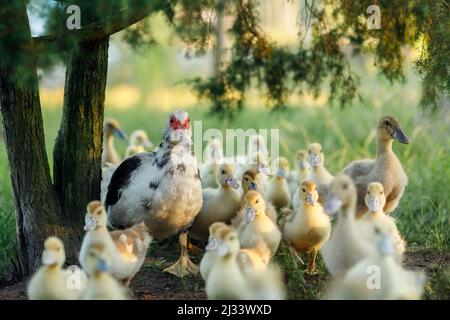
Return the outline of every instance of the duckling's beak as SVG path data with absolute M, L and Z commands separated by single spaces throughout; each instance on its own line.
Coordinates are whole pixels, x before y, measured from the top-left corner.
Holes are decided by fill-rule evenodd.
M 104 259 L 100 258 L 98 261 L 97 266 L 98 271 L 103 272 L 108 272 L 109 268 L 108 264 L 107 263 Z
M 57 257 L 55 253 L 51 251 L 45 250 L 44 251 L 42 255 L 42 261 L 43 265 L 49 266 L 53 265 L 57 263 Z
M 251 223 L 255 218 L 256 214 L 255 210 L 253 208 L 249 207 L 246 209 L 245 216 L 247 224 Z
M 216 238 L 214 237 L 210 237 L 210 238 L 207 245 L 206 244 L 205 250 L 207 251 L 211 251 L 216 250 L 218 246 L 218 242 Z
M 277 174 L 277 176 L 284 178 L 286 177 L 286 170 L 282 168 L 279 168 Z
M 320 158 L 319 156 L 315 154 L 311 154 L 309 158 L 309 163 L 310 161 L 311 166 L 316 167 L 318 167 L 320 164 Z
M 308 166 L 308 165 L 307 161 L 304 160 L 300 160 L 298 163 L 298 167 L 302 170 L 306 169 Z
M 228 248 L 225 243 L 221 242 L 220 242 L 217 247 L 216 252 L 217 255 L 221 257 L 224 257 L 228 252 Z
M 152 148 L 153 146 L 153 145 L 148 139 L 144 141 L 144 147 L 148 148 Z
M 330 194 L 327 198 L 324 209 L 327 214 L 331 216 L 335 216 L 342 206 L 343 204 L 342 200 L 336 195 L 334 194 Z
M 258 191 L 258 187 L 256 183 L 255 182 L 251 182 L 249 185 L 248 190 L 253 191 Z
M 113 132 L 114 136 L 116 136 L 116 137 L 124 140 L 128 140 L 128 137 L 126 133 L 122 130 L 121 129 L 115 128 Z
M 93 217 L 89 216 L 90 217 L 86 217 L 85 220 L 84 231 L 91 231 L 97 226 L 97 222 L 96 221 Z
M 270 175 L 270 171 L 268 167 L 264 165 L 260 165 L 258 168 L 258 172 L 263 174 L 266 175 Z
M 235 177 L 231 177 L 231 178 L 226 179 L 226 181 L 225 181 L 227 185 L 234 189 L 238 189 L 239 187 L 240 186 Z
M 379 199 L 375 197 L 374 197 L 370 199 L 367 204 L 369 211 L 374 212 L 378 212 L 382 209 L 381 207 L 381 203 Z
M 392 135 L 392 138 L 396 140 L 401 143 L 405 144 L 409 144 L 410 142 L 409 138 L 408 138 L 400 127 L 396 128 L 395 128 Z
M 315 202 L 314 201 L 313 194 L 309 192 L 308 192 L 306 196 L 305 202 L 310 205 L 314 206 Z

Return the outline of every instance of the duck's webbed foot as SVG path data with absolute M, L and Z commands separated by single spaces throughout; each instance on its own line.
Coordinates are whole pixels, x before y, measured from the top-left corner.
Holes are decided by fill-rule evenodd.
M 191 261 L 188 255 L 188 240 L 187 233 L 185 231 L 180 234 L 179 239 L 181 250 L 180 257 L 176 263 L 169 267 L 163 270 L 180 278 L 191 275 L 198 275 L 199 271 L 198 267 Z
M 319 273 L 319 271 L 316 267 L 316 263 L 317 251 L 313 250 L 310 254 L 310 258 L 307 271 L 305 271 L 309 274 L 315 274 Z

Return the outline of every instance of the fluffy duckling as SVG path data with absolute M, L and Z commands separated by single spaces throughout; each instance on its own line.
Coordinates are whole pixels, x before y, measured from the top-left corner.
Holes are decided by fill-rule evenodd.
M 325 157 L 323 152 L 322 147 L 319 143 L 311 143 L 308 148 L 309 162 L 312 168 L 311 175 L 311 180 L 316 184 L 319 194 L 319 202 L 323 205 L 326 199 L 325 198 L 327 191 L 328 186 L 334 178 L 334 176 L 330 174 L 324 165 Z
M 278 164 L 278 169 L 276 175 L 268 182 L 265 194 L 265 199 L 273 204 L 277 210 L 290 206 L 291 196 L 286 178 L 289 174 L 289 166 L 288 162 L 285 158 L 281 157 L 277 160 Z
M 237 257 L 240 251 L 240 246 L 238 234 L 233 228 L 221 228 L 221 241 L 214 250 L 217 257 L 206 279 L 206 284 L 205 289 L 208 299 L 227 299 L 225 300 L 236 299 L 240 300 L 247 299 L 251 299 L 253 295 L 248 281 L 242 272 L 238 262 Z
M 103 133 L 103 143 L 102 162 L 102 166 L 104 166 L 108 163 L 115 165 L 119 164 L 121 160 L 117 153 L 117 152 L 114 146 L 114 137 L 117 137 L 121 139 L 126 140 L 127 139 L 127 135 L 122 129 L 118 121 L 113 119 L 107 119 L 104 124 Z
M 289 190 L 292 196 L 298 195 L 298 189 L 300 184 L 305 180 L 310 179 L 311 167 L 308 161 L 308 152 L 302 149 L 297 151 L 294 162 L 297 169 L 291 172 L 287 180 L 289 186 Z
M 209 238 L 208 243 L 205 248 L 206 251 L 202 258 L 199 266 L 200 274 L 205 281 L 206 280 L 213 265 L 218 256 L 217 257 L 216 250 L 219 242 L 218 235 L 218 230 L 223 227 L 228 226 L 222 222 L 216 222 L 211 224 L 209 228 Z
M 203 163 L 200 167 L 200 172 L 202 183 L 202 187 L 207 188 L 216 188 L 220 185 L 217 182 L 217 177 L 220 167 L 220 165 L 224 162 L 224 158 L 222 146 L 222 142 L 218 139 L 211 139 L 211 140 L 206 147 L 204 153 L 204 159 Z
M 196 239 L 203 241 L 207 241 L 208 237 L 209 228 L 212 223 L 219 221 L 229 223 L 239 209 L 240 207 L 240 193 L 238 192 L 239 184 L 235 177 L 235 167 L 230 164 L 221 164 L 217 177 L 218 189 L 203 189 L 203 206 L 199 213 L 196 217 L 190 231 L 191 236 Z
M 377 250 L 376 254 L 361 261 L 351 268 L 342 279 L 337 280 L 332 286 L 327 296 L 328 299 L 364 299 L 377 300 L 381 299 L 390 300 L 396 300 L 400 299 L 413 300 L 420 299 L 423 292 L 425 277 L 423 272 L 409 271 L 406 270 L 395 260 L 396 250 L 391 238 L 389 229 L 383 230 L 375 227 L 375 241 L 377 245 Z
M 396 208 L 403 194 L 405 188 L 408 183 L 408 179 L 399 160 L 392 149 L 392 144 L 394 139 L 403 144 L 408 144 L 409 140 L 403 131 L 398 121 L 393 116 L 385 116 L 380 119 L 376 130 L 377 136 L 377 152 L 375 161 L 366 159 L 352 162 L 343 170 L 343 174 L 349 175 L 355 182 L 358 193 L 357 212 L 359 216 L 368 211 L 364 201 L 365 194 L 369 183 L 377 181 L 383 185 L 385 195 L 387 199 L 383 209 L 384 213 L 390 213 Z
M 373 182 L 368 185 L 367 191 L 365 197 L 365 203 L 369 210 L 369 211 L 362 216 L 362 218 L 357 221 L 361 229 L 371 227 L 374 225 L 378 226 L 383 225 L 388 229 L 394 243 L 396 250 L 396 257 L 399 262 L 401 262 L 403 254 L 405 250 L 405 242 L 402 238 L 399 232 L 393 217 L 386 215 L 383 211 L 386 199 L 382 184 L 377 182 Z M 369 235 L 372 233 L 362 230 L 362 234 Z
M 82 298 L 84 300 L 124 300 L 129 299 L 125 289 L 110 273 L 112 265 L 110 261 L 110 256 L 107 251 L 108 250 L 103 243 L 97 243 L 93 242 L 87 249 L 85 263 L 85 268 L 89 275 L 89 281 L 85 293 Z
M 84 269 L 86 268 L 88 249 L 93 242 L 98 242 L 103 243 L 107 251 L 110 255 L 111 265 L 111 274 L 119 280 L 123 281 L 124 285 L 128 286 L 132 279 L 141 267 L 145 259 L 146 253 L 152 239 L 146 226 L 143 222 L 124 230 L 117 230 L 110 233 L 107 228 L 107 215 L 103 205 L 98 201 L 93 201 L 88 204 L 85 220 L 85 234 L 80 252 L 80 262 Z
M 235 227 L 238 228 L 241 222 L 245 220 L 244 205 L 245 207 L 245 195 L 250 191 L 256 191 L 260 192 L 262 183 L 262 175 L 254 169 L 250 169 L 245 172 L 243 176 L 241 185 L 243 193 L 240 204 L 240 208 L 235 217 L 231 220 L 231 224 Z M 278 217 L 275 207 L 271 203 L 267 202 L 266 205 L 266 214 L 275 224 Z
M 295 258 L 301 260 L 297 252 L 306 252 L 310 254 L 310 258 L 308 272 L 316 272 L 316 266 L 315 262 L 318 251 L 330 236 L 331 226 L 329 216 L 325 214 L 323 208 L 318 202 L 319 196 L 315 185 L 312 180 L 306 180 L 301 184 L 299 193 L 303 204 L 297 211 L 292 211 L 280 221 L 280 225 L 284 240 Z
M 239 170 L 237 175 L 238 179 L 243 177 L 244 173 L 249 170 L 254 170 L 260 174 L 261 174 L 261 179 L 260 192 L 264 192 L 265 186 L 268 180 L 268 175 L 270 175 L 269 162 L 266 154 L 259 152 L 255 152 L 250 154 L 246 160 L 245 164 L 240 166 Z
M 276 225 L 266 214 L 266 207 L 264 199 L 258 191 L 249 191 L 245 196 L 245 203 L 244 208 L 245 220 L 240 223 L 239 230 L 239 237 L 242 248 L 254 248 L 258 240 L 264 241 L 271 251 L 272 256 L 274 255 L 279 245 L 281 238 L 281 234 Z
M 139 153 L 145 152 L 147 147 L 149 149 L 153 147 L 153 145 L 149 139 L 147 133 L 143 130 L 134 130 L 130 137 L 129 144 L 129 145 L 126 150 L 125 157 L 126 158 Z
M 376 250 L 375 245 L 365 237 L 361 233 L 356 222 L 356 202 L 357 200 L 356 189 L 351 178 L 346 175 L 342 175 L 335 178 L 330 185 L 325 206 L 325 212 L 329 214 L 334 214 L 338 213 L 337 222 L 329 239 L 324 245 L 320 251 L 325 265 L 332 276 L 337 277 L 343 274 L 354 265 L 360 261 L 375 254 Z
M 32 276 L 27 288 L 27 295 L 30 300 L 66 300 L 79 299 L 85 290 L 87 279 L 86 275 L 80 269 L 76 275 L 69 272 L 71 271 L 62 269 L 66 259 L 64 246 L 61 240 L 56 237 L 48 237 L 44 243 L 44 249 L 42 255 L 42 265 L 36 273 Z M 71 282 L 71 275 L 77 278 L 75 282 Z

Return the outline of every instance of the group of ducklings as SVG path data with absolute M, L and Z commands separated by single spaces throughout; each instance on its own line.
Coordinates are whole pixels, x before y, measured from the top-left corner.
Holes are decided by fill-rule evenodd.
M 130 293 L 127 288 L 131 280 L 143 265 L 150 243 L 152 239 L 147 228 L 144 223 L 137 224 L 128 229 L 122 230 L 108 231 L 106 211 L 100 201 L 93 201 L 88 204 L 86 213 L 84 230 L 86 231 L 82 244 L 79 256 L 80 267 L 64 269 L 65 257 L 64 243 L 57 237 L 50 237 L 45 241 L 42 256 L 42 265 L 29 281 L 27 291 L 29 299 L 36 300 L 70 300 L 75 299 L 98 300 L 122 300 L 130 298 Z
M 406 271 L 401 264 L 406 245 L 396 226 L 395 219 L 389 215 L 397 206 L 407 183 L 407 178 L 399 161 L 392 149 L 393 139 L 403 143 L 409 143 L 397 120 L 389 116 L 381 118 L 377 126 L 377 159 L 355 161 L 346 167 L 340 175 L 334 176 L 326 169 L 324 151 L 319 143 L 311 143 L 306 150 L 299 150 L 295 156 L 295 170 L 290 171 L 288 161 L 283 157 L 276 159 L 276 172 L 271 174 L 268 163 L 269 153 L 261 136 L 250 137 L 247 165 L 232 165 L 237 160 L 225 158 L 218 140 L 212 140 L 207 149 L 208 163 L 200 167 L 203 187 L 203 206 L 190 228 L 190 237 L 206 245 L 199 269 L 204 282 L 208 299 L 284 299 L 286 295 L 281 269 L 272 261 L 281 243 L 285 246 L 295 260 L 304 265 L 301 253 L 310 255 L 306 272 L 312 274 L 318 273 L 316 259 L 319 252 L 332 280 L 325 297 L 332 299 L 417 299 L 421 297 L 424 280 L 423 272 Z M 52 236 L 45 241 L 41 267 L 32 277 L 28 285 L 29 299 L 126 299 L 131 296 L 127 286 L 143 264 L 152 238 L 144 222 L 125 230 L 108 231 L 106 212 L 100 200 L 88 203 L 85 221 L 85 233 L 79 257 L 81 267 L 75 274 L 73 269 L 63 269 L 65 259 L 64 246 L 60 239 Z M 115 152 L 111 135 L 125 136 L 117 122 L 106 121 L 104 162 L 114 164 Z M 372 269 L 379 272 L 379 278 L 374 284 L 376 291 L 368 285 L 368 272 Z
M 249 158 L 253 159 L 250 165 L 238 167 L 226 163 L 218 143 L 214 140 L 209 147 L 223 162 L 215 161 L 204 166 L 203 209 L 194 221 L 191 236 L 199 241 L 208 241 L 200 266 L 200 272 L 206 283 L 206 292 L 209 299 L 263 299 L 261 292 L 272 292 L 271 298 L 282 299 L 285 295 L 281 272 L 272 260 L 281 242 L 286 247 L 296 261 L 303 264 L 301 253 L 309 254 L 309 261 L 306 272 L 312 274 L 318 273 L 316 258 L 319 252 L 326 268 L 332 277 L 331 285 L 324 297 L 332 299 L 420 299 L 423 290 L 424 273 L 405 270 L 401 265 L 406 243 L 397 229 L 395 219 L 389 215 L 397 206 L 408 181 L 401 164 L 392 149 L 393 139 L 403 143 L 410 143 L 397 120 L 389 115 L 380 119 L 377 126 L 377 159 L 355 161 L 346 167 L 341 174 L 334 176 L 326 169 L 324 152 L 320 143 L 311 143 L 306 150 L 299 150 L 295 156 L 296 171 L 290 172 L 288 160 L 281 157 L 276 160 L 276 173 L 268 172 L 268 151 L 258 136 L 249 142 L 259 146 Z M 375 290 L 367 284 L 372 266 L 379 272 Z M 207 174 L 216 173 L 217 188 L 208 184 L 211 179 Z M 241 189 L 237 182 L 241 176 Z

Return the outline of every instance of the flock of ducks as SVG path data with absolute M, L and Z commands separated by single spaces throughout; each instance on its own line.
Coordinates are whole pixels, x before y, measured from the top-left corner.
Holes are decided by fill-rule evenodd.
M 269 153 L 264 139 L 258 135 L 250 137 L 247 154 L 245 164 L 224 156 L 220 140 L 212 139 L 206 148 L 205 163 L 198 165 L 192 151 L 190 120 L 187 112 L 177 111 L 170 114 L 160 146 L 152 152 L 145 151 L 153 146 L 143 130 L 133 132 L 123 162 L 114 148 L 114 137 L 127 138 L 116 120 L 107 120 L 104 126 L 103 175 L 101 200 L 88 203 L 84 229 L 85 233 L 79 257 L 81 267 L 74 287 L 72 272 L 63 268 L 65 260 L 64 245 L 58 238 L 51 237 L 45 240 L 41 266 L 28 283 L 28 298 L 34 299 L 130 299 L 128 286 L 143 264 L 151 241 L 179 234 L 181 251 L 179 261 L 164 270 L 180 277 L 199 273 L 205 282 L 205 291 L 209 299 L 285 299 L 286 295 L 282 270 L 273 259 L 280 247 L 285 247 L 298 264 L 304 264 L 304 253 L 309 257 L 305 272 L 311 274 L 320 273 L 316 262 L 319 255 L 332 279 L 323 297 L 330 299 L 421 299 L 425 278 L 423 272 L 406 271 L 402 266 L 402 258 L 406 245 L 397 228 L 395 219 L 389 215 L 397 207 L 408 181 L 401 164 L 392 149 L 393 142 L 410 143 L 398 121 L 390 116 L 381 117 L 377 126 L 377 153 L 375 159 L 354 161 L 335 176 L 326 169 L 324 151 L 320 143 L 312 143 L 295 154 L 294 169 L 290 170 L 289 161 L 282 157 L 274 159 L 276 170 L 272 173 L 269 166 Z M 189 259 L 189 250 L 195 248 L 190 239 L 206 246 L 199 268 Z M 374 277 L 373 286 L 368 284 L 372 271 Z

